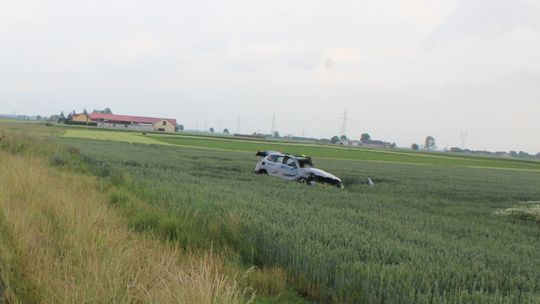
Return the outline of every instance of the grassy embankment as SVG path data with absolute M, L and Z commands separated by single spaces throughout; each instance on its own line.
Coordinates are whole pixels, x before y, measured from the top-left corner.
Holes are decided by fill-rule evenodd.
M 221 256 L 211 252 L 186 252 L 148 237 L 130 231 L 119 213 L 106 205 L 107 198 L 100 189 L 105 186 L 93 177 L 51 168 L 45 159 L 36 155 L 32 149 L 36 143 L 20 138 L 11 138 L 2 133 L 0 155 L 0 234 L 0 279 L 5 299 L 8 303 L 154 303 L 242 303 L 250 297 L 239 285 L 240 274 L 234 278 L 226 275 L 225 264 Z M 60 162 L 58 154 L 53 162 Z
M 97 179 L 83 172 L 97 171 L 82 160 L 76 148 L 53 144 L 45 137 L 62 134 L 62 130 L 37 126 L 22 126 L 18 124 L 3 124 L 0 129 L 10 129 L 6 134 L 3 130 L 0 136 L 0 226 L 0 300 L 14 303 L 241 303 L 254 300 L 254 295 L 261 287 L 281 291 L 285 289 L 282 272 L 276 268 L 266 271 L 251 269 L 230 260 L 235 255 L 226 251 L 218 252 L 209 248 L 192 248 L 189 244 L 180 248 L 178 242 L 166 242 L 149 234 L 140 234 L 129 228 L 128 214 L 143 211 L 149 203 L 119 194 L 117 187 L 129 180 L 129 176 L 113 169 L 107 172 L 106 177 Z M 279 300 L 279 296 L 256 297 L 255 302 Z M 117 207 L 119 202 L 123 204 L 122 208 Z

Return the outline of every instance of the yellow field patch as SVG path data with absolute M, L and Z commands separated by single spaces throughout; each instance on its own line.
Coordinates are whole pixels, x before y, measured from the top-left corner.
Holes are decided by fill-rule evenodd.
M 165 145 L 171 146 L 171 144 L 154 139 L 146 136 L 141 133 L 128 132 L 110 131 L 86 130 L 67 130 L 63 136 L 65 137 L 78 138 L 90 139 L 97 140 L 106 140 L 123 142 L 148 144 Z

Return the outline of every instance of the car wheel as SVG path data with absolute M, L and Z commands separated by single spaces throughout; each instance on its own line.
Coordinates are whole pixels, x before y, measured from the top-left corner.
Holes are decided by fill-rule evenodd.
M 300 177 L 302 178 L 297 179 L 297 182 L 308 185 L 313 185 L 313 182 L 309 179 L 304 177 Z

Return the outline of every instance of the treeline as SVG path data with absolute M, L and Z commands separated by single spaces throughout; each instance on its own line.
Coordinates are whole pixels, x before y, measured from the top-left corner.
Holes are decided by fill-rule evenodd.
M 518 151 L 509 151 L 511 152 L 500 151 L 494 152 L 482 150 L 477 150 L 463 149 L 456 147 L 454 147 L 449 150 L 450 152 L 459 153 L 473 154 L 480 155 L 496 156 L 503 157 L 529 158 L 535 158 L 540 159 L 540 152 L 536 154 L 530 154 L 526 152 L 522 151 L 516 152 Z

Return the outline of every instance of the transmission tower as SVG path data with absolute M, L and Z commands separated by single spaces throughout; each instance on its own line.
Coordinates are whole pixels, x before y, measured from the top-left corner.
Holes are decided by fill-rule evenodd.
M 345 110 L 342 117 L 341 116 L 342 122 L 341 136 L 342 135 L 348 136 L 347 135 L 347 124 L 348 120 L 347 111 L 345 108 Z
M 273 112 L 272 123 L 271 136 L 275 136 L 274 135 L 276 131 L 276 114 L 274 113 Z
M 462 130 L 460 134 L 461 140 L 461 148 L 462 150 L 465 149 L 465 141 L 468 134 L 466 134 L 468 133 Z
M 240 117 L 238 117 L 237 126 L 236 133 L 239 134 L 240 134 L 240 131 L 241 121 Z

